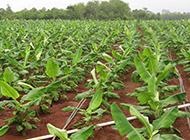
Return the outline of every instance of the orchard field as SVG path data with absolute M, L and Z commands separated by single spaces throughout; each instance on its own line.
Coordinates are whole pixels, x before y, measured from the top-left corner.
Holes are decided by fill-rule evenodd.
M 188 140 L 190 137 L 190 126 L 189 122 L 190 112 L 189 102 L 190 96 L 190 21 L 186 20 L 176 21 L 133 20 L 129 21 L 117 20 L 119 21 L 63 20 L 1 20 L 0 39 L 0 139 L 5 140 L 19 140 L 32 138 L 46 135 L 53 134 L 65 140 L 83 140 L 87 139 L 102 140 L 117 140 L 122 139 L 137 140 L 165 140 L 174 139 L 179 140 L 183 139 Z M 115 120 L 115 124 L 104 126 L 95 125 Z M 71 135 L 69 130 L 78 129 L 81 130 Z M 128 120 L 125 118 L 133 116 L 133 120 Z M 49 139 L 53 138 L 51 135 Z

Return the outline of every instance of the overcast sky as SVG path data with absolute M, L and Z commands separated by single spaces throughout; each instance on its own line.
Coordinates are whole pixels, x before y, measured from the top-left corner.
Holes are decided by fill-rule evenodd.
M 144 7 L 149 8 L 147 9 L 153 12 L 161 12 L 163 8 L 164 9 L 169 10 L 172 12 L 190 12 L 190 0 L 123 0 L 124 2 L 129 3 L 129 5 L 132 10 L 135 9 L 141 9 Z M 79 2 L 83 2 L 86 4 L 89 0 L 48 0 L 0 0 L 0 8 L 6 8 L 8 3 L 10 5 L 13 11 L 19 11 L 25 9 L 23 8 L 27 8 L 28 10 L 34 7 L 38 9 L 40 9 L 44 7 L 47 9 L 50 9 L 54 7 L 59 8 L 63 8 L 64 10 L 67 6 L 79 3 Z

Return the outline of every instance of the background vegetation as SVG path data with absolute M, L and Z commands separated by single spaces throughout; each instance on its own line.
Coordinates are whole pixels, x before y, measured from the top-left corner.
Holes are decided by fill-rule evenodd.
M 17 12 L 13 12 L 10 6 L 8 4 L 6 9 L 0 8 L 0 19 L 34 19 L 32 20 L 41 19 L 68 19 L 73 20 L 78 19 L 107 20 L 113 20 L 120 19 L 124 20 L 131 19 L 139 19 L 148 20 L 152 19 L 157 20 L 164 19 L 162 20 L 186 19 L 190 19 L 190 13 L 165 13 L 167 14 L 154 13 L 148 10 L 147 8 L 131 10 L 128 3 L 126 3 L 120 0 L 110 0 L 109 2 L 107 1 L 90 1 L 85 5 L 84 3 L 80 3 L 73 5 L 68 6 L 66 9 L 61 9 L 55 8 L 49 9 L 43 8 L 38 10 L 35 8 L 29 9 L 31 10 L 25 9 Z

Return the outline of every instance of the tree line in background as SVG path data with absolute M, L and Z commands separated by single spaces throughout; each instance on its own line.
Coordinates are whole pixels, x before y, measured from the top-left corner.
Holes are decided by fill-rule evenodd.
M 90 1 L 85 5 L 84 3 L 80 3 L 73 5 L 68 6 L 66 9 L 61 9 L 55 8 L 49 9 L 43 8 L 39 10 L 35 8 L 29 9 L 31 10 L 24 9 L 20 11 L 16 12 L 13 12 L 10 6 L 8 5 L 6 9 L 0 8 L 0 19 L 30 19 L 34 20 L 39 19 L 71 19 L 69 20 L 82 19 L 103 20 L 114 20 L 119 19 L 126 20 L 131 19 L 135 19 L 152 20 L 150 19 L 159 20 L 161 19 L 166 20 L 173 20 L 178 19 L 176 20 L 185 19 L 190 19 L 190 13 L 168 13 L 164 14 L 156 13 L 156 14 L 148 10 L 147 8 L 131 10 L 128 4 L 120 0 L 110 0 L 109 2 L 107 1 Z

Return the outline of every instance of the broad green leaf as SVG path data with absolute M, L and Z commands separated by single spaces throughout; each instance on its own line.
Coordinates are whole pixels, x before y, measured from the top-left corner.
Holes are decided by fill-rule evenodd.
M 126 47 L 128 48 L 124 50 L 123 55 L 125 57 L 129 55 L 132 49 L 131 47 Z
M 0 83 L 1 91 L 2 95 L 10 97 L 14 99 L 16 99 L 20 96 L 18 92 L 7 83 L 3 81 L 0 81 Z
M 105 53 L 103 53 L 103 56 L 106 61 L 112 64 L 114 63 L 113 60 L 113 58 L 109 55 Z
M 154 130 L 159 130 L 161 128 L 168 128 L 173 124 L 176 119 L 178 115 L 178 107 L 173 107 L 169 109 L 164 112 L 164 113 L 160 118 L 153 121 Z
M 127 136 L 128 139 L 131 140 L 147 140 L 139 133 L 138 129 L 134 129 L 134 130 L 130 132 Z
M 28 58 L 30 54 L 30 46 L 27 46 L 26 49 L 25 54 L 26 52 L 25 59 L 23 66 L 25 69 L 26 64 L 28 60 Z
M 118 93 L 114 93 L 109 91 L 105 92 L 104 91 L 104 95 L 106 95 L 110 98 L 120 98 L 120 97 Z
M 28 122 L 26 121 L 22 123 L 26 128 L 31 129 L 32 129 L 32 125 Z
M 153 139 L 154 140 L 164 140 L 162 139 L 160 134 L 158 134 L 154 136 Z
M 190 68 L 187 68 L 182 71 L 186 72 L 190 72 Z
M 181 138 L 174 134 L 160 134 L 162 135 L 158 134 L 154 136 L 153 139 L 154 140 L 185 140 Z
M 112 50 L 112 55 L 118 60 L 122 60 L 122 55 L 121 55 L 117 52 L 114 50 Z
M 98 47 L 98 51 L 99 50 L 105 45 L 107 41 L 107 37 L 105 35 L 102 41 L 101 41 Z
M 155 74 L 156 74 L 157 68 L 157 62 L 155 57 L 154 57 L 150 48 L 145 48 L 143 52 L 144 55 L 147 56 L 148 56 L 148 68 Z
M 43 50 L 40 46 L 35 52 L 36 61 L 40 60 L 41 55 Z
M 171 85 L 167 86 L 165 86 L 161 89 L 164 93 L 164 91 L 172 92 L 179 91 L 180 87 L 181 86 L 175 85 Z
M 123 60 L 119 62 L 118 63 L 115 67 L 114 70 L 114 72 L 118 72 L 120 70 L 124 69 L 129 62 L 128 60 Z
M 95 70 L 94 68 L 91 72 L 91 73 L 93 77 L 93 79 L 96 85 L 98 83 L 95 72 Z
M 116 32 L 111 32 L 113 33 L 108 36 L 108 40 L 110 40 L 115 36 Z
M 147 83 L 149 82 L 149 80 L 151 77 L 150 73 L 149 73 L 141 61 L 138 57 L 135 57 L 135 66 L 141 78 Z
M 73 59 L 72 63 L 73 67 L 75 65 L 80 61 L 82 53 L 83 51 L 81 46 L 76 52 Z
M 95 50 L 93 51 L 97 53 L 99 51 L 96 43 L 92 42 L 92 48 Z
M 165 99 L 160 101 L 160 104 L 161 108 L 165 107 L 169 105 L 175 104 L 176 103 L 180 103 L 186 100 L 185 99 L 185 98 L 187 94 L 186 92 L 181 92 L 183 93 L 178 93 L 170 96 Z
M 117 128 L 121 136 L 122 135 L 123 135 L 127 133 L 132 134 L 135 134 L 133 135 L 132 136 L 132 138 L 129 134 L 128 136 L 129 140 L 145 140 L 145 138 L 143 138 L 143 137 L 129 122 L 126 117 L 121 110 L 117 105 L 118 104 L 114 103 L 111 106 L 111 113 L 114 120 Z M 134 133 L 128 133 L 132 131 Z
M 72 140 L 86 140 L 91 136 L 93 132 L 94 126 L 93 125 L 88 127 L 87 127 L 71 135 L 70 138 Z
M 46 92 L 50 92 L 55 90 L 60 87 L 61 87 L 62 81 L 60 79 L 58 80 L 54 82 L 53 82 L 47 86 L 46 87 Z
M 101 91 L 97 91 L 92 98 L 91 102 L 90 103 L 88 109 L 87 107 L 87 112 L 91 112 L 93 110 L 97 108 L 101 105 L 102 101 L 103 92 Z
M 76 109 L 75 107 L 68 106 L 64 108 L 63 107 L 62 111 L 67 111 L 65 112 L 69 111 L 68 112 L 72 111 Z
M 32 89 L 35 88 L 30 85 L 26 83 L 22 82 L 18 82 L 17 84 L 23 86 L 23 87 L 28 89 Z
M 165 66 L 164 70 L 162 72 L 157 78 L 156 85 L 157 85 L 166 77 L 168 72 L 170 71 L 168 70 L 172 70 L 170 69 L 174 67 L 175 66 L 169 63 L 167 66 Z
M 140 92 L 138 96 L 138 100 L 139 100 L 141 104 L 146 104 L 150 99 L 151 101 L 151 97 L 155 97 L 151 94 L 153 93 L 147 92 Z
M 69 140 L 68 135 L 66 130 L 64 129 L 60 130 L 62 129 L 57 128 L 54 126 L 48 123 L 47 126 L 49 133 L 58 137 L 62 139 L 63 140 Z
M 56 65 L 54 61 L 55 59 L 53 56 L 52 58 L 48 60 L 46 67 L 46 72 L 45 70 L 46 73 L 49 77 L 54 79 L 54 81 L 58 73 L 59 69 L 59 65 L 57 63 Z
M 19 66 L 20 64 L 16 61 L 11 58 L 7 55 L 3 55 L 4 60 L 5 59 L 11 64 L 15 66 Z
M 157 88 L 155 84 L 156 82 L 156 78 L 153 74 L 153 77 L 152 75 L 148 82 L 148 92 L 152 94 L 150 95 L 155 98 L 157 100 L 159 100 L 159 95 L 157 91 L 156 92 L 156 88 Z
M 148 117 L 146 117 L 141 114 L 140 113 L 140 112 L 136 110 L 132 105 L 129 110 L 130 110 L 130 114 L 137 117 L 140 122 L 145 126 L 149 134 L 149 136 L 152 136 L 153 131 L 153 127 L 149 122 Z
M 98 61 L 97 64 L 98 65 L 99 65 L 105 68 L 110 71 L 111 71 L 109 67 L 108 67 L 104 64 L 102 62 Z M 101 70 L 97 71 L 98 72 Z
M 114 82 L 112 82 L 113 87 L 116 89 L 125 89 L 125 85 L 120 83 Z
M 178 111 L 178 117 L 183 117 L 181 118 L 189 117 L 190 119 L 190 113 L 188 112 L 182 111 Z
M 9 83 L 11 83 L 14 79 L 14 74 L 10 67 L 7 67 L 5 70 L 4 75 L 3 73 L 4 77 L 3 76 L 4 81 L 5 81 Z
M 77 94 L 74 99 L 75 101 L 80 100 L 80 99 L 89 97 L 93 92 L 94 91 L 90 90 L 82 93 Z
M 122 135 L 123 135 L 135 129 L 129 122 L 124 114 L 121 110 L 117 105 L 118 104 L 114 103 L 111 105 L 111 113 L 116 125 L 118 130 L 121 136 Z
M 16 128 L 18 132 L 19 130 L 19 132 L 23 130 L 25 128 L 21 125 L 17 125 Z
M 92 114 L 97 114 L 97 116 L 103 116 L 101 115 L 107 111 L 105 108 L 105 110 L 101 108 L 98 108 L 98 109 L 92 112 Z
M 42 95 L 46 90 L 46 88 L 44 87 L 37 87 L 39 88 L 35 88 L 30 91 L 27 95 L 24 95 L 22 99 L 25 100 L 31 100 L 31 101 L 35 100 L 40 97 L 42 96 Z
M 125 109 L 128 110 L 129 110 L 132 105 L 136 110 L 141 111 L 146 110 L 144 109 L 149 109 L 151 107 L 147 106 L 138 106 L 129 104 L 121 103 L 120 106 Z
M 5 125 L 1 127 L 0 130 L 0 138 L 2 136 L 8 131 L 9 127 L 8 125 Z
M 146 86 L 142 86 L 144 87 L 139 87 L 134 90 L 136 93 L 145 92 L 149 91 L 148 90 L 148 87 Z
M 106 107 L 106 108 L 110 108 L 111 104 L 107 101 L 103 99 L 102 101 L 102 105 Z
M 100 72 L 98 76 L 102 81 L 106 81 L 108 76 L 108 73 L 106 71 L 102 70 L 100 70 Z

